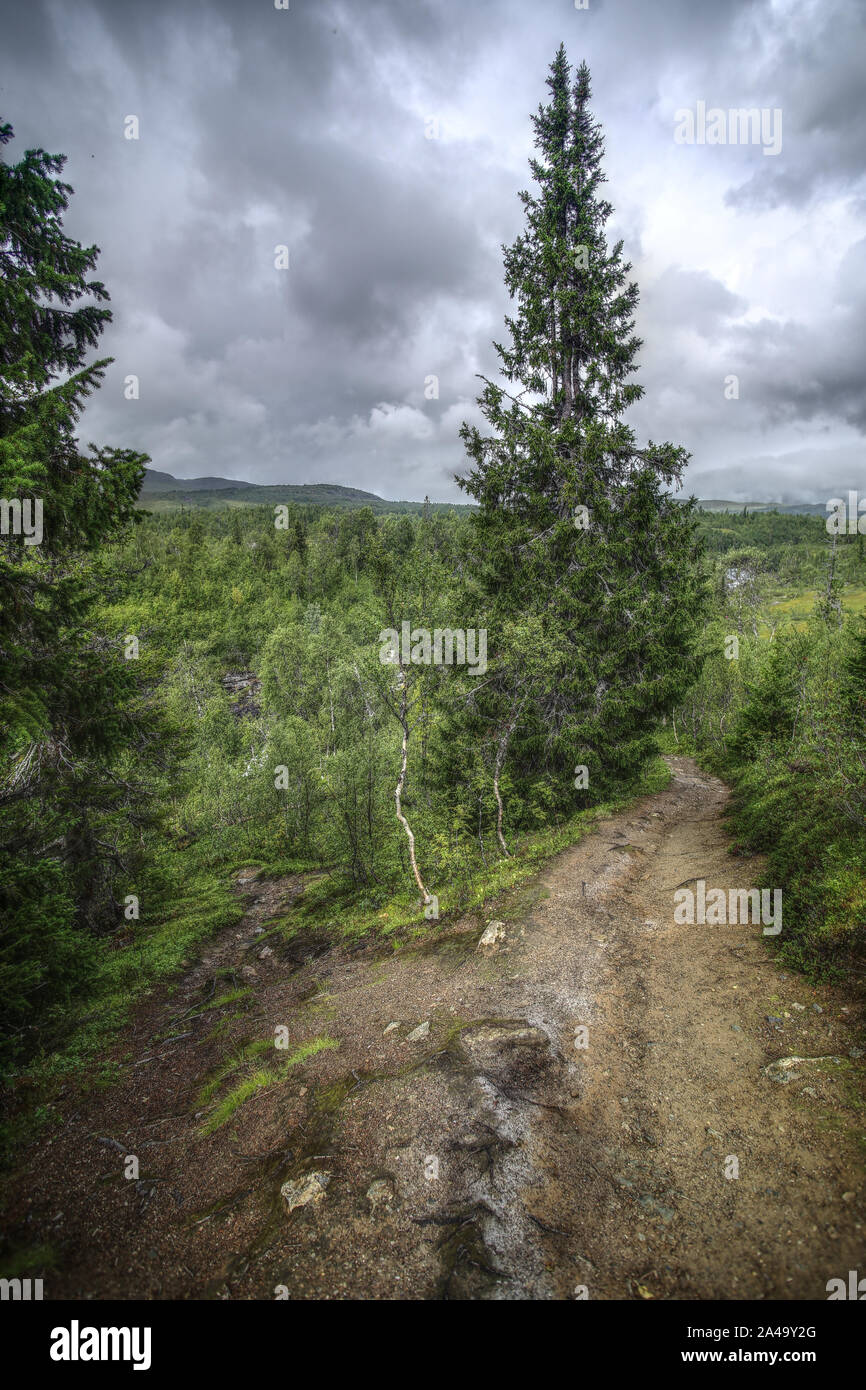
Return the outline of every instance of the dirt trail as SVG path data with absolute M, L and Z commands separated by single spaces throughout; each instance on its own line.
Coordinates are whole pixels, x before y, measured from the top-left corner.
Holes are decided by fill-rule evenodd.
M 300 881 L 243 884 L 253 900 L 241 928 L 225 933 L 171 995 L 147 1001 L 125 1041 L 131 1064 L 122 1082 L 67 1112 L 61 1131 L 31 1147 L 4 1223 L 19 1245 L 51 1244 L 57 1267 L 46 1274 L 46 1298 L 576 1298 L 824 1299 L 827 1280 L 864 1266 L 863 1120 L 856 1008 L 838 992 L 814 988 L 777 968 L 759 927 L 674 926 L 673 890 L 696 877 L 726 888 L 751 886 L 757 865 L 731 856 L 721 815 L 727 791 L 685 758 L 673 758 L 671 787 L 600 823 L 596 832 L 552 862 L 506 921 L 504 941 L 479 951 L 480 921 L 440 926 L 424 945 L 387 955 L 372 947 L 353 952 L 261 930 L 304 889 Z M 316 1038 L 323 1048 L 247 1099 L 213 1134 L 205 1128 L 228 1089 L 274 1058 L 274 1049 L 220 1079 L 241 1045 L 271 1039 L 280 1024 L 288 1029 L 289 1051 Z M 763 1069 L 788 1055 L 842 1059 L 802 1063 L 781 1083 Z M 310 1201 L 288 1213 L 279 1192 L 286 1182 Z M 232 978 L 250 994 L 214 1009 Z M 139 1156 L 139 1181 L 123 1178 L 125 1154 Z

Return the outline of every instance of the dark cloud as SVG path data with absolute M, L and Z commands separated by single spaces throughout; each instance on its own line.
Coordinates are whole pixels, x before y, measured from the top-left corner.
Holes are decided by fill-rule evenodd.
M 728 204 L 753 210 L 783 206 L 802 207 L 814 199 L 831 196 L 835 189 L 864 188 L 863 130 L 866 119 L 866 84 L 862 78 L 866 53 L 866 6 L 846 0 L 830 0 L 821 4 L 799 3 L 789 5 L 779 29 L 767 27 L 771 39 L 759 52 L 750 79 L 750 94 L 782 109 L 784 129 L 783 152 L 771 169 L 758 169 L 748 180 L 728 191 Z M 766 96 L 771 90 L 776 94 L 771 103 Z
M 329 479 L 396 496 L 458 497 L 450 477 L 464 466 L 458 425 L 476 412 L 477 372 L 492 373 L 507 304 L 499 249 L 522 225 L 517 191 L 529 184 L 530 114 L 545 97 L 546 68 L 560 40 L 592 69 L 596 110 L 605 125 L 613 222 L 640 286 L 641 380 L 647 392 L 633 419 L 643 433 L 684 442 L 694 454 L 688 485 L 718 495 L 743 483 L 744 459 L 782 488 L 787 458 L 794 487 L 826 495 L 825 475 L 843 480 L 866 426 L 860 350 L 866 306 L 866 197 L 862 177 L 864 7 L 804 0 L 716 5 L 628 0 L 576 10 L 565 0 L 486 0 L 469 6 L 454 0 L 291 0 L 290 10 L 235 0 L 32 0 L 27 6 L 0 0 L 6 65 L 0 107 L 17 129 L 11 154 L 33 144 L 68 153 L 67 177 L 76 189 L 66 227 L 83 242 L 97 241 L 115 315 L 102 346 L 117 359 L 85 417 L 84 437 L 143 448 L 158 467 L 185 476 L 215 472 L 269 482 Z M 781 106 L 784 120 L 783 152 L 766 158 L 757 147 L 682 147 L 673 142 L 674 110 L 702 99 L 711 104 Z M 125 402 L 122 381 L 131 372 L 141 377 L 141 400 Z M 133 113 L 141 122 L 140 141 L 123 139 L 123 119 Z M 725 399 L 728 374 L 740 376 L 739 400 Z M 290 270 L 273 265 L 278 245 L 289 246 Z M 439 396 L 424 392 L 435 375 Z

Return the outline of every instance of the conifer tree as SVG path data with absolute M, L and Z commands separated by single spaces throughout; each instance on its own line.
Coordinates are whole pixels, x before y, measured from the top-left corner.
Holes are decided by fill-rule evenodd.
M 632 378 L 641 341 L 633 332 L 638 289 L 629 279 L 621 241 L 608 250 L 605 227 L 613 208 L 603 196 L 603 136 L 590 111 L 590 75 L 584 62 L 572 77 L 561 45 L 547 77 L 551 101 L 533 118 L 537 156 L 529 162 L 537 191 L 520 193 L 526 214 L 526 228 L 504 252 L 505 284 L 517 308 L 506 320 L 511 342 L 495 344 L 504 383 L 485 378 L 479 404 L 492 432 L 465 423 L 460 433 L 473 466 L 460 485 L 480 504 L 474 519 L 479 606 L 485 610 L 491 651 L 500 653 L 486 682 L 468 700 L 469 718 L 493 735 L 499 773 L 506 755 L 521 783 L 552 778 L 572 803 L 575 764 L 589 767 L 589 791 L 576 790 L 584 802 L 611 784 L 633 776 L 653 748 L 652 730 L 688 685 L 693 673 L 692 643 L 701 613 L 703 592 L 691 505 L 674 502 L 667 489 L 680 479 L 689 454 L 671 443 L 639 445 L 623 415 L 643 394 Z M 509 657 L 524 630 L 532 633 L 532 662 L 520 663 Z
M 82 455 L 74 431 L 80 412 L 111 359 L 85 362 L 110 316 L 104 284 L 90 277 L 99 248 L 82 246 L 64 234 L 61 221 L 72 190 L 58 178 L 65 159 L 34 148 L 16 164 L 0 159 L 0 494 L 4 533 L 0 538 L 0 976 L 0 1004 L 18 1036 L 35 1009 L 60 1000 L 87 968 L 91 955 L 83 928 L 96 927 L 99 913 L 113 907 L 111 883 L 117 847 L 103 838 L 107 815 L 131 816 L 129 785 L 111 775 L 110 760 L 137 732 L 129 706 L 136 684 L 121 649 L 90 629 L 88 620 L 98 548 L 130 525 L 147 458 L 131 450 L 95 448 Z M 0 149 L 12 139 L 12 126 L 0 124 Z

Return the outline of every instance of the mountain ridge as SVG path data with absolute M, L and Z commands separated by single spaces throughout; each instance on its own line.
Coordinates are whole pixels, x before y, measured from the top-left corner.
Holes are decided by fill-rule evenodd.
M 156 509 L 161 510 L 189 503 L 193 505 L 206 506 L 292 503 L 339 507 L 370 506 L 376 511 L 399 509 L 416 510 L 424 504 L 421 500 L 387 499 L 368 491 L 328 482 L 310 483 L 263 484 L 214 476 L 180 479 L 166 472 L 147 468 L 138 500 L 161 504 Z M 825 516 L 827 504 L 804 502 L 784 503 L 779 501 L 761 502 L 698 498 L 699 507 L 708 512 L 777 511 L 781 513 Z M 434 509 L 469 509 L 473 503 L 430 503 Z
M 214 477 L 178 479 L 165 472 L 147 469 L 139 496 L 139 506 L 154 511 L 172 510 L 186 505 L 207 508 L 233 506 L 292 504 L 344 508 L 370 507 L 374 512 L 418 512 L 424 507 L 424 501 L 390 500 L 368 491 L 328 482 L 314 483 L 260 484 Z M 432 510 L 469 510 L 472 504 L 456 502 L 430 502 Z

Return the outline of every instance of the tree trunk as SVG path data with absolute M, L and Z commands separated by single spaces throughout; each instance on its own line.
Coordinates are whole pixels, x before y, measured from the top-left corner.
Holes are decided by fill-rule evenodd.
M 502 828 L 504 810 L 500 792 L 499 781 L 501 773 L 511 736 L 526 700 L 525 694 L 519 704 L 510 722 L 502 732 L 498 741 L 493 780 L 493 786 L 497 804 L 497 838 L 505 857 L 511 857 L 504 839 Z
M 402 686 L 400 712 L 399 717 L 403 732 L 402 741 L 401 770 L 395 790 L 396 815 L 404 830 L 408 841 L 409 855 L 413 874 L 426 906 L 431 901 L 431 897 L 421 878 L 416 859 L 414 835 L 402 810 L 401 799 L 407 767 L 408 757 L 409 727 L 407 713 L 407 691 L 404 673 L 401 669 L 399 679 Z

